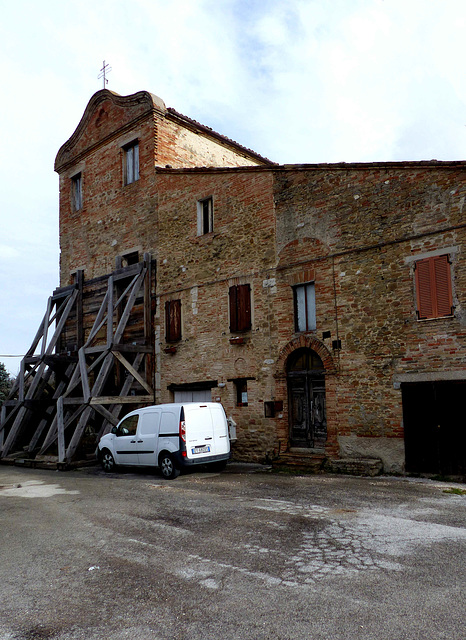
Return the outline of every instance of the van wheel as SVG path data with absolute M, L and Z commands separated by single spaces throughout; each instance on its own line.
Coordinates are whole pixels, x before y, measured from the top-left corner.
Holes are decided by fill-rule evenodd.
M 162 476 L 166 479 L 175 479 L 180 474 L 180 470 L 176 466 L 172 456 L 168 452 L 161 455 L 159 461 L 159 465 L 161 472 Z
M 101 464 L 104 471 L 108 473 L 114 470 L 115 470 L 116 465 L 113 457 L 111 453 L 106 449 L 102 452 L 101 457 Z

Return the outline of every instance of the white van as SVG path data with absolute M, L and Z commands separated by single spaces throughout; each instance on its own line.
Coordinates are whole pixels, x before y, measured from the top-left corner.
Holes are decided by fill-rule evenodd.
M 220 469 L 224 467 L 230 456 L 230 445 L 227 420 L 222 404 L 210 402 L 196 403 L 185 403 L 161 404 L 136 410 L 126 415 L 110 433 L 102 437 L 98 445 L 98 456 L 104 470 L 108 472 L 113 470 L 116 465 L 159 467 L 163 477 L 169 479 L 177 477 L 183 467 L 199 464 L 208 464 Z

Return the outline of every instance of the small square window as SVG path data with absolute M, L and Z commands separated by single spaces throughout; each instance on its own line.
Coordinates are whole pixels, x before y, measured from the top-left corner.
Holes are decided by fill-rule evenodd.
M 128 185 L 138 180 L 139 178 L 139 146 L 138 141 L 136 141 L 124 147 L 124 184 Z
M 295 322 L 295 330 L 298 332 L 316 331 L 316 312 L 315 291 L 315 287 L 314 283 L 308 283 L 294 287 Z
M 83 174 L 79 173 L 72 177 L 71 181 L 72 187 L 72 197 L 73 207 L 74 211 L 79 211 L 82 207 L 82 175 Z
M 133 251 L 135 252 L 130 252 L 121 256 L 121 267 L 125 267 L 139 263 L 139 252 L 137 251 Z
M 197 201 L 197 234 L 202 235 L 210 233 L 213 231 L 213 202 L 212 197 Z

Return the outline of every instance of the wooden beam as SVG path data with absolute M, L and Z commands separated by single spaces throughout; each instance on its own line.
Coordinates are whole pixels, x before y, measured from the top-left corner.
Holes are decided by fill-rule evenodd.
M 113 308 L 114 297 L 113 292 L 114 294 L 113 278 L 111 275 L 108 280 L 108 299 L 107 322 L 107 348 L 110 349 L 113 341 L 113 324 L 114 306 Z
M 88 374 L 86 364 L 84 348 L 80 348 L 78 353 L 80 370 L 81 372 L 81 379 L 83 391 L 84 398 L 86 403 L 90 400 L 90 390 L 89 385 Z
M 39 342 L 43 335 L 44 331 L 44 326 L 47 321 L 49 315 L 45 314 L 40 325 L 35 337 L 31 345 L 31 346 L 27 352 L 26 355 L 27 356 L 34 354 L 34 352 Z
M 55 289 L 52 296 L 54 302 L 61 298 L 65 297 L 71 294 L 76 287 L 75 283 L 70 285 L 65 286 L 67 287 L 60 287 Z
M 100 329 L 106 322 L 106 318 L 104 318 L 107 310 L 108 298 L 108 288 L 107 290 L 97 315 L 90 333 L 84 347 L 88 347 L 91 343 L 93 339 Z
M 124 353 L 134 353 L 153 354 L 153 347 L 149 345 L 146 346 L 141 344 L 135 344 L 113 343 L 112 350 L 118 351 Z
M 51 311 L 52 307 L 52 299 L 53 298 L 49 297 L 47 307 L 45 318 L 46 316 L 47 320 L 45 323 L 44 321 L 44 327 L 42 341 L 42 346 L 40 355 L 42 358 L 45 354 L 47 343 L 47 341 L 48 329 L 50 325 L 48 321 L 48 319 L 50 316 Z
M 123 365 L 139 383 L 149 394 L 153 394 L 153 390 L 151 387 L 133 367 L 124 356 L 117 351 L 112 351 L 113 354 Z
M 136 298 L 139 292 L 146 270 L 143 270 L 133 281 L 132 288 L 130 293 L 122 315 L 117 328 L 114 335 L 114 342 L 120 342 L 127 324 L 130 314 Z
M 154 399 L 153 395 L 140 396 L 134 395 L 136 396 L 109 396 L 93 397 L 90 401 L 90 405 L 100 404 L 104 405 L 109 404 L 154 404 Z
M 63 409 L 63 397 L 59 396 L 57 403 L 57 420 L 58 442 L 58 462 L 65 462 L 65 437 L 64 432 Z
M 130 375 L 126 377 L 126 378 L 122 387 L 120 391 L 120 396 L 127 396 L 131 388 L 134 378 Z M 109 407 L 110 411 L 115 418 L 118 418 L 122 408 L 122 404 L 117 403 Z M 144 354 L 138 353 L 135 358 L 133 365 L 134 369 L 138 371 L 144 358 Z M 98 434 L 98 440 L 107 432 L 109 421 L 105 420 L 102 425 L 100 430 Z
M 23 359 L 20 364 L 19 382 L 19 386 L 18 397 L 19 402 L 23 402 L 24 400 L 24 393 L 25 371 L 25 359 Z
M 46 436 L 39 452 L 40 455 L 44 454 L 50 446 L 54 443 L 57 438 L 57 414 L 55 414 L 52 423 Z M 76 420 L 77 418 L 83 411 L 87 405 L 81 404 L 72 414 L 68 413 L 64 421 L 64 429 L 66 430 L 70 424 Z M 66 403 L 64 400 L 64 406 Z
M 46 427 L 53 419 L 53 414 L 56 410 L 56 405 L 50 405 L 47 409 L 45 413 L 48 414 L 48 417 L 44 417 L 40 422 L 31 439 L 28 446 L 28 451 L 32 452 L 36 447 L 40 437 L 42 433 Z
M 73 457 L 79 444 L 81 437 L 92 412 L 92 408 L 88 405 L 84 410 L 76 427 L 67 449 L 66 457 L 69 462 Z M 113 355 L 110 352 L 105 358 L 92 388 L 91 396 L 100 396 L 112 367 L 114 359 Z
M 61 333 L 70 311 L 77 297 L 77 291 L 75 289 L 67 301 L 59 322 L 57 323 L 55 331 L 45 352 L 46 355 L 50 355 L 54 349 Z M 24 407 L 21 407 L 7 437 L 3 447 L 2 454 L 4 456 L 8 455 L 15 443 L 21 429 L 22 424 L 28 410 Z M 41 362 L 26 394 L 26 399 L 33 399 L 47 366 L 44 362 Z
M 81 269 L 77 269 L 75 276 L 75 280 L 78 291 L 76 306 L 76 320 L 77 342 L 78 349 L 84 345 L 84 334 L 83 311 L 83 299 L 84 277 L 84 271 Z
M 119 419 L 115 417 L 114 417 L 112 413 L 106 409 L 101 405 L 97 404 L 93 404 L 93 408 L 98 412 L 109 422 L 114 426 L 118 425 Z

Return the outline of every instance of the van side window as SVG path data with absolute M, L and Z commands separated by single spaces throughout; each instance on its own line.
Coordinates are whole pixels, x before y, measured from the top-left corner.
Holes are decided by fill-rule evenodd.
M 116 433 L 118 437 L 122 436 L 135 435 L 137 428 L 139 416 L 137 415 L 133 415 L 123 420 L 118 427 Z
M 161 422 L 160 435 L 165 434 L 177 435 L 179 431 L 179 421 L 173 412 L 163 412 Z
M 144 413 L 141 418 L 140 435 L 152 435 L 157 434 L 160 420 L 160 412 L 151 412 L 149 413 Z

